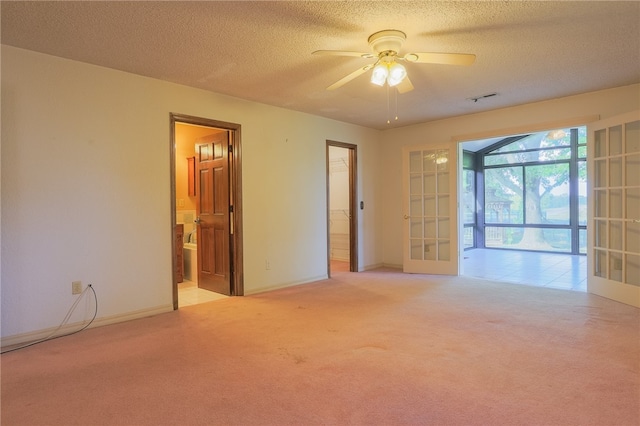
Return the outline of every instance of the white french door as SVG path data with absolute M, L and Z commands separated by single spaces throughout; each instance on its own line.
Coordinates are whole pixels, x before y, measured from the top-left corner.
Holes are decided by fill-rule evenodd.
M 448 145 L 425 145 L 416 147 L 404 147 L 403 155 L 403 271 L 409 273 L 419 273 L 453 275 L 458 275 L 457 187 L 457 150 Z
M 588 292 L 635 306 L 640 307 L 640 110 L 631 113 L 589 124 L 588 161 L 588 181 L 591 187 L 588 217 L 588 265 L 587 286 Z

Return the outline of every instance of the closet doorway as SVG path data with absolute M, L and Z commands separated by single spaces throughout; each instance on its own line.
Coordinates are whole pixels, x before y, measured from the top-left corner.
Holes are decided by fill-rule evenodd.
M 357 185 L 357 145 L 331 141 L 327 141 L 326 151 L 327 167 L 327 219 L 328 276 L 330 277 L 332 272 L 358 272 L 357 218 L 357 195 L 356 191 Z

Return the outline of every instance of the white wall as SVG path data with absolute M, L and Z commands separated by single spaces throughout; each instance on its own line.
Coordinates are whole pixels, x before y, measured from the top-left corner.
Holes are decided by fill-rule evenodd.
M 402 153 L 403 146 L 436 143 L 450 143 L 454 149 L 457 142 L 495 136 L 505 136 L 520 132 L 548 130 L 566 125 L 588 124 L 582 120 L 587 117 L 598 116 L 602 119 L 640 108 L 640 85 L 627 86 L 497 110 L 447 119 L 397 129 L 385 130 L 382 135 L 381 158 L 385 159 L 380 171 L 382 178 L 382 192 L 385 202 L 380 204 L 384 224 L 382 236 L 383 258 L 385 264 L 393 266 L 402 265 L 402 228 L 403 216 L 401 187 Z
M 242 130 L 245 294 L 319 279 L 326 276 L 326 140 L 358 144 L 358 192 L 369 208 L 360 213 L 360 264 L 364 267 L 382 263 L 382 249 L 376 246 L 381 222 L 376 214 L 379 131 L 219 95 L 183 86 L 2 45 L 1 286 L 1 321 L 3 344 L 19 336 L 57 326 L 75 299 L 70 290 L 72 280 L 92 283 L 99 297 L 98 319 L 105 323 L 172 309 L 169 114 L 173 112 L 241 124 Z M 70 322 L 79 321 L 87 315 L 88 303 Z M 265 259 L 270 260 L 271 270 L 265 270 Z

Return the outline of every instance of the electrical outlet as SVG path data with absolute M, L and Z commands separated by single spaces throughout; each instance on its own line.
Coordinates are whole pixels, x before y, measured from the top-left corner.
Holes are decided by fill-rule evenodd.
M 82 282 L 80 281 L 73 281 L 72 284 L 72 295 L 78 294 L 82 293 Z

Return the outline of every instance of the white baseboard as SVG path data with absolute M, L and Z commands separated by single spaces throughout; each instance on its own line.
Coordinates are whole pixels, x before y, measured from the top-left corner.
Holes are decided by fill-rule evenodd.
M 67 324 L 62 327 L 52 336 L 51 333 L 55 331 L 58 327 L 53 327 L 45 329 L 0 338 L 0 345 L 3 350 L 10 347 L 22 344 L 27 344 L 50 337 L 55 337 L 74 332 L 81 329 L 88 321 Z M 156 307 L 112 316 L 96 318 L 87 328 L 93 328 L 123 322 L 155 315 L 168 312 L 173 311 L 173 305 L 165 305 Z
M 400 271 L 404 270 L 403 269 L 403 265 L 400 265 L 383 263 L 381 266 L 382 267 L 394 269 L 398 269 Z
M 376 263 L 378 264 L 367 265 L 361 270 L 366 271 L 368 271 L 380 268 L 388 268 L 402 270 L 402 265 L 398 265 L 383 263 Z
M 323 280 L 328 279 L 328 277 L 325 273 L 325 275 L 315 276 L 317 277 L 311 277 L 301 281 L 292 282 L 288 283 L 280 284 L 273 286 L 265 287 L 252 290 L 248 291 L 245 290 L 244 296 L 254 295 L 267 292 L 279 289 L 310 283 Z

